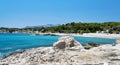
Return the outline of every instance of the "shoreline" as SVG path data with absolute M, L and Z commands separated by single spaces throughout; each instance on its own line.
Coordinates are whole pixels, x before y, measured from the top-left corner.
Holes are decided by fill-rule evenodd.
M 87 37 L 91 37 L 104 38 L 116 39 L 120 39 L 120 34 L 114 34 L 100 33 L 86 33 L 80 34 L 70 33 L 66 34 L 68 33 L 33 33 L 33 35 L 43 35 L 48 36 L 46 35 L 57 36 L 76 36 Z
M 85 36 L 78 34 L 71 34 L 59 33 L 51 33 L 54 34 L 59 35 L 59 37 L 64 36 L 68 36 L 66 35 L 71 36 L 75 36 L 79 38 L 81 37 L 88 37 L 89 36 Z M 29 33 L 28 33 L 31 37 L 33 35 Z M 14 34 L 20 34 L 18 33 L 13 33 Z M 1 58 L 3 56 L 1 53 Z M 26 33 L 21 33 L 24 34 L 28 34 Z M 46 34 L 48 34 L 47 32 Z M 92 36 L 91 35 L 91 37 L 92 37 Z M 97 36 L 97 38 L 98 38 L 98 37 Z M 101 37 L 100 36 L 100 38 L 101 38 Z M 91 43 L 91 42 L 90 41 L 90 43 Z M 92 43 L 93 43 L 93 42 L 92 41 Z M 86 44 L 87 44 L 87 43 L 86 42 Z M 11 34 L 12 34 L 12 33 L 11 33 Z M 80 37 L 79 37 L 79 36 L 80 36 Z
M 119 60 L 120 62 L 120 45 L 119 43 L 113 46 L 109 44 L 103 45 L 102 45 L 88 49 L 85 49 L 80 43 L 75 40 L 73 39 L 75 38 L 67 37 L 61 37 L 57 42 L 56 41 L 52 47 L 41 47 L 28 49 L 20 51 L 17 51 L 12 53 L 8 56 L 7 56 L 4 58 L 0 59 L 0 65 L 118 65 L 120 64 Z M 64 45 L 69 45 L 64 47 L 63 46 L 64 44 L 66 44 Z M 65 43 L 60 43 L 64 41 L 65 41 Z M 74 42 L 72 41 L 70 40 L 74 40 Z M 70 45 L 72 44 L 72 46 L 69 46 Z M 71 43 L 68 43 L 69 42 Z
M 113 34 L 101 33 L 85 33 L 82 35 L 88 37 L 92 37 L 105 38 L 116 39 L 120 39 L 120 34 Z
M 12 34 L 30 34 L 36 36 L 42 35 L 45 36 L 49 36 L 47 35 L 54 36 L 75 36 L 86 37 L 90 37 L 103 38 L 116 39 L 120 39 L 120 34 L 116 34 L 102 33 L 85 33 L 81 34 L 75 33 L 9 33 Z M 7 34 L 5 33 L 4 33 L 2 34 Z

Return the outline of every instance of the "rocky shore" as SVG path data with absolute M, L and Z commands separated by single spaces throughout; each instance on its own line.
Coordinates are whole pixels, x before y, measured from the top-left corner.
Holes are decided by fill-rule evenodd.
M 80 43 L 75 40 L 74 39 L 73 37 L 65 36 L 66 37 L 61 37 L 58 41 L 53 44 L 53 47 L 42 47 L 29 49 L 22 51 L 15 52 L 4 58 L 0 59 L 0 65 L 120 65 L 120 44 L 118 40 L 117 43 L 117 44 L 113 46 L 108 44 L 107 45 L 103 45 L 96 47 L 94 47 L 90 49 L 84 49 L 84 48 Z

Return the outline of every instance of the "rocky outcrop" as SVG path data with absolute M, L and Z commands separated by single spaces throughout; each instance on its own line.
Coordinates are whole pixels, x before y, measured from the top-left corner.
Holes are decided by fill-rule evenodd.
M 66 37 L 61 37 L 58 41 L 53 44 L 53 47 L 56 49 L 68 49 L 72 47 L 78 46 L 82 48 L 84 47 L 77 41 L 72 37 L 68 36 L 64 36 Z
M 76 46 L 77 45 L 70 47 L 72 46 L 66 46 L 63 48 L 62 49 L 67 49 L 65 50 L 64 51 L 59 48 L 60 49 L 59 51 L 55 51 L 54 47 L 43 47 L 30 49 L 26 50 L 23 52 L 18 52 L 18 53 L 16 52 L 5 58 L 1 59 L 0 60 L 0 65 L 120 65 L 120 46 L 119 44 L 114 46 L 107 44 L 108 45 L 103 45 L 89 49 L 89 50 L 82 49 L 80 48 L 82 47 L 78 45 Z M 80 51 L 76 51 L 76 49 L 81 49 L 81 50 Z M 59 40 L 63 39 L 64 40 L 66 39 L 60 38 Z

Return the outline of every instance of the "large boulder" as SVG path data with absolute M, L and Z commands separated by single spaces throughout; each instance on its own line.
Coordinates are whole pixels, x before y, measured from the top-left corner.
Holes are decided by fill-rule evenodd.
M 78 46 L 82 48 L 84 47 L 77 41 L 72 37 L 70 36 L 65 36 L 60 38 L 59 39 L 59 40 L 53 44 L 53 47 L 56 49 L 68 49 L 72 47 Z

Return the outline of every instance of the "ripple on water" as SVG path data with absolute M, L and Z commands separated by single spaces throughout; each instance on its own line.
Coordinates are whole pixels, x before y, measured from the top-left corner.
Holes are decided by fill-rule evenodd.
M 0 50 L 8 50 L 12 49 L 12 47 L 9 47 L 5 48 L 0 48 Z

